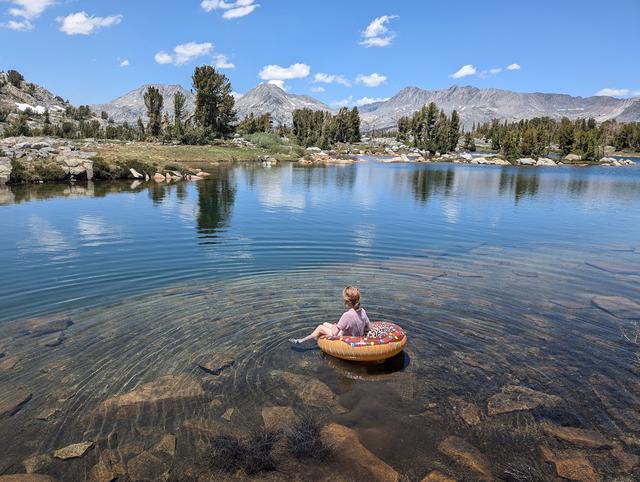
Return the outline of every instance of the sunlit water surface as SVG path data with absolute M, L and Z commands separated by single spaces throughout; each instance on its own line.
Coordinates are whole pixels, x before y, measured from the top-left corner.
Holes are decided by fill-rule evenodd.
M 482 472 L 446 448 L 462 439 L 493 477 L 502 480 L 552 480 L 557 473 L 546 449 L 561 458 L 582 458 L 603 480 L 635 480 L 640 474 L 636 455 L 640 454 L 640 340 L 636 338 L 640 295 L 640 168 L 506 168 L 459 165 L 387 165 L 368 159 L 353 165 L 304 169 L 287 163 L 271 168 L 246 165 L 213 168 L 207 181 L 171 184 L 107 183 L 22 186 L 0 190 L 0 409 L 32 397 L 0 418 L 0 473 L 24 472 L 27 468 L 65 480 L 97 479 L 98 468 L 111 456 L 121 480 L 135 480 L 141 453 L 160 461 L 161 477 L 181 480 L 198 473 L 201 480 L 244 477 L 242 472 L 230 475 L 208 468 L 206 458 L 211 436 L 226 432 L 245 438 L 263 424 L 262 408 L 283 405 L 353 429 L 363 446 L 406 480 L 420 480 L 434 469 L 460 480 L 477 480 Z M 320 321 L 335 321 L 341 313 L 340 290 L 347 284 L 359 285 L 370 318 L 398 321 L 410 337 L 404 354 L 382 365 L 357 365 L 326 357 L 312 344 L 295 349 L 285 340 L 308 333 Z M 255 476 L 275 479 L 370 478 L 371 474 L 339 453 L 326 460 L 296 462 L 283 448 L 276 457 L 276 471 Z M 508 386 L 531 388 L 548 398 L 537 406 L 495 414 L 490 402 Z M 607 440 L 598 446 L 551 435 L 547 427 L 568 426 L 595 431 Z M 47 456 L 54 450 L 83 440 L 96 443 L 84 456 L 64 461 Z M 126 405 L 118 397 L 151 382 L 155 392 L 140 403 Z M 74 322 L 63 331 L 39 335 L 33 327 L 64 316 Z M 154 446 L 166 433 L 177 436 L 177 455 L 157 451 Z M 461 405 L 469 408 L 475 417 L 462 417 Z

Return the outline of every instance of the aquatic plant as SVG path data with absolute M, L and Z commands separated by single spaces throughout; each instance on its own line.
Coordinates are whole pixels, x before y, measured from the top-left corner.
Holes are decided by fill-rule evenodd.
M 223 434 L 215 437 L 210 440 L 210 448 L 207 457 L 207 462 L 211 467 L 223 470 L 227 472 L 234 472 L 240 469 L 244 464 L 247 453 L 247 447 L 235 436 L 227 434 Z
M 254 434 L 249 440 L 245 441 L 233 435 L 225 434 L 217 436 L 210 440 L 210 447 L 207 456 L 207 462 L 210 467 L 232 473 L 242 469 L 249 475 L 253 475 L 262 472 L 274 470 L 276 465 L 271 453 L 274 446 L 280 436 L 274 432 L 263 430 Z
M 299 458 L 306 458 L 325 459 L 330 456 L 332 452 L 331 448 L 324 444 L 321 437 L 321 425 L 319 420 L 311 414 L 303 414 L 285 433 L 287 440 L 287 447 L 292 456 Z
M 255 434 L 250 440 L 248 444 L 244 465 L 244 469 L 247 474 L 251 475 L 267 471 L 275 470 L 275 462 L 271 454 L 272 448 L 279 439 L 279 435 L 274 432 L 264 430 Z

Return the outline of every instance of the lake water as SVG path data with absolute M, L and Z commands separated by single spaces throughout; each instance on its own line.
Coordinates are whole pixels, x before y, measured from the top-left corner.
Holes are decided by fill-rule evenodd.
M 257 479 L 348 480 L 401 477 L 416 482 L 434 470 L 458 480 L 551 480 L 569 464 L 586 480 L 637 480 L 640 475 L 640 330 L 640 168 L 513 168 L 444 164 L 382 164 L 370 158 L 352 165 L 305 168 L 286 163 L 267 169 L 254 164 L 212 167 L 208 180 L 170 184 L 110 183 L 20 186 L 0 189 L 0 413 L 0 475 L 34 470 L 64 480 L 152 480 L 241 480 L 247 474 L 213 468 L 211 449 L 221 433 L 245 439 L 274 417 L 290 428 L 295 418 L 312 412 L 335 447 L 328 459 L 295 459 L 282 438 L 271 451 L 276 470 L 252 476 Z M 319 322 L 337 320 L 342 311 L 341 290 L 347 283 L 360 286 L 369 318 L 396 321 L 405 328 L 409 340 L 404 354 L 383 364 L 358 365 L 326 357 L 312 344 L 294 348 L 285 340 L 306 334 Z M 49 457 L 53 450 L 86 440 L 96 444 L 80 457 L 65 460 Z M 177 439 L 176 452 L 165 448 L 173 435 Z M 348 433 L 346 450 L 338 435 Z

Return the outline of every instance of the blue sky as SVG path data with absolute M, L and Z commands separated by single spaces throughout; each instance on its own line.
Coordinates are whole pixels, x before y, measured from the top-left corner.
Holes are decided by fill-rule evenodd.
M 579 1 L 575 0 L 535 1 L 401 1 L 199 0 L 163 1 L 135 0 L 0 0 L 0 70 L 17 69 L 27 78 L 78 104 L 106 102 L 144 83 L 179 83 L 188 88 L 194 65 L 217 64 L 231 80 L 234 91 L 242 94 L 260 82 L 275 82 L 294 93 L 312 95 L 329 104 L 357 104 L 394 95 L 401 88 L 411 85 L 429 89 L 444 88 L 454 84 L 497 88 L 528 92 L 555 92 L 586 96 L 602 93 L 626 97 L 640 95 L 640 0 Z

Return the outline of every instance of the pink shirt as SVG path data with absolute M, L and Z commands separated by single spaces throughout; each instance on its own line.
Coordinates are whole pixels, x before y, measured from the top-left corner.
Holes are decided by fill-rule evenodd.
M 337 324 L 337 328 L 342 331 L 344 335 L 351 336 L 363 336 L 370 330 L 370 321 L 363 307 L 358 312 L 352 308 L 344 313 L 343 314 Z

